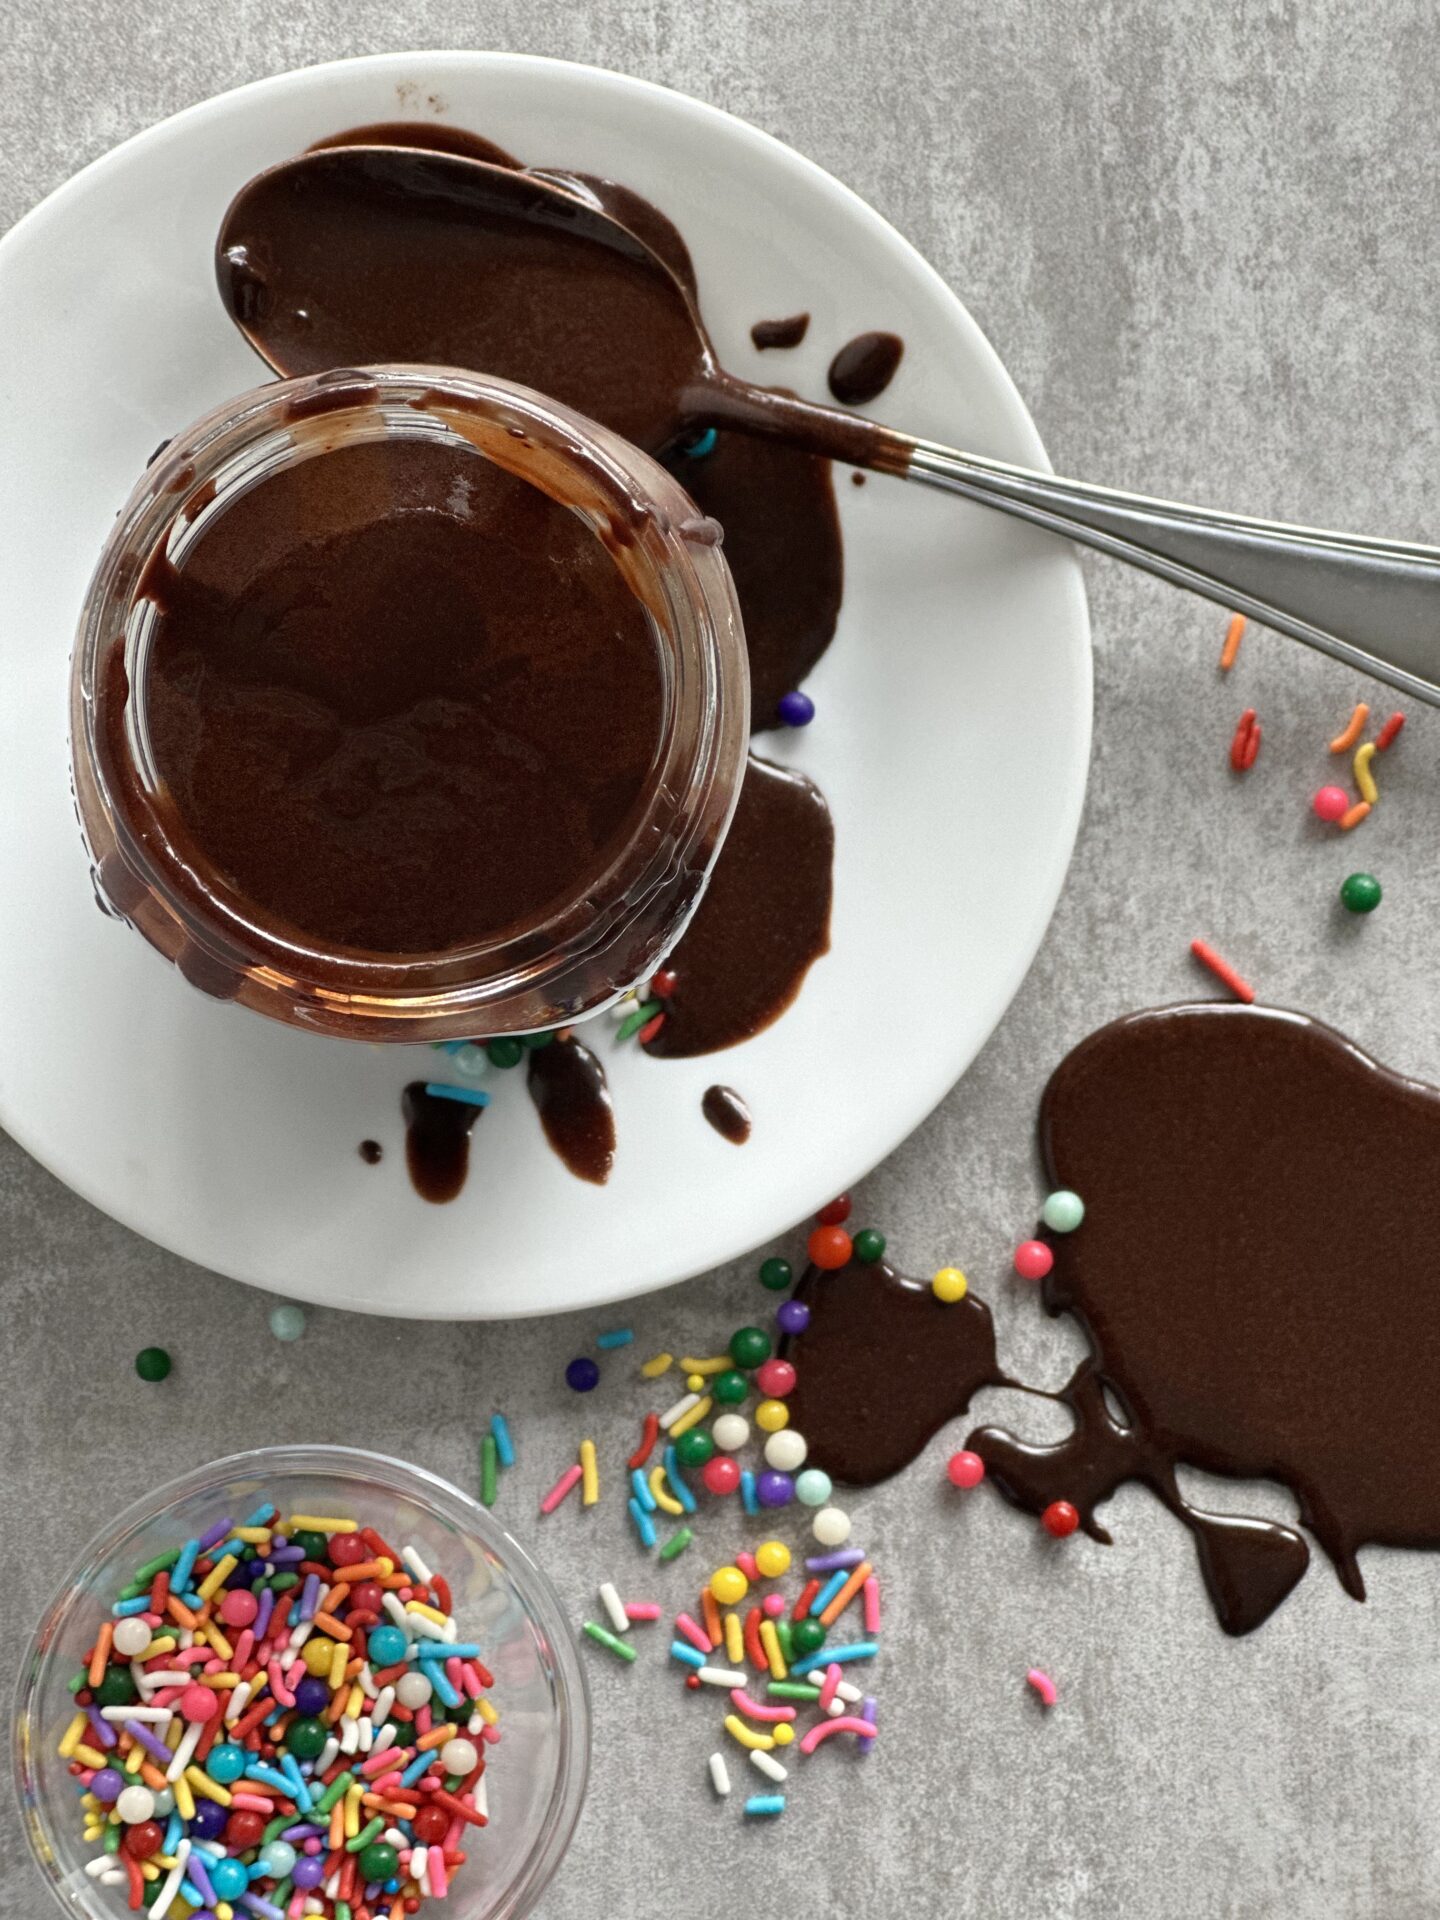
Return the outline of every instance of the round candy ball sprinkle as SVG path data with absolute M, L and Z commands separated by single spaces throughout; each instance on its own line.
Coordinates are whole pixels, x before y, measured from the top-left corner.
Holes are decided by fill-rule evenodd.
M 818 1268 L 825 1271 L 839 1270 L 849 1263 L 853 1252 L 853 1243 L 848 1233 L 841 1226 L 820 1226 L 809 1235 L 807 1249 L 810 1261 Z
M 841 1225 L 849 1218 L 852 1210 L 852 1203 L 850 1195 L 846 1192 L 821 1208 L 815 1217 L 818 1225 L 827 1226 Z
M 1035 1239 L 1022 1241 L 1017 1247 L 1013 1257 L 1014 1270 L 1019 1277 L 1028 1281 L 1040 1281 L 1051 1271 L 1054 1261 L 1053 1251 L 1045 1242 Z
M 181 1716 L 187 1723 L 202 1725 L 216 1715 L 220 1707 L 219 1695 L 215 1690 L 198 1684 L 193 1684 L 184 1688 L 180 1695 L 178 1705 Z
M 501 1070 L 513 1069 L 520 1064 L 525 1050 L 520 1040 L 506 1035 L 487 1042 L 485 1051 L 490 1064 Z
M 802 1466 L 808 1450 L 804 1437 L 792 1428 L 787 1427 L 769 1434 L 764 1446 L 764 1457 L 768 1466 L 779 1471 L 794 1472 Z
M 163 1829 L 154 1819 L 129 1826 L 124 1834 L 121 1844 L 123 1850 L 130 1858 L 143 1861 L 158 1852 L 163 1841 Z
M 711 1433 L 699 1427 L 693 1427 L 677 1437 L 674 1443 L 676 1457 L 682 1466 L 692 1469 L 702 1468 L 712 1457 L 716 1448 L 716 1442 L 712 1437 Z
M 1069 1501 L 1054 1501 L 1044 1509 L 1040 1516 L 1042 1527 L 1054 1538 L 1064 1538 L 1075 1532 L 1080 1524 L 1080 1517 L 1076 1508 Z
M 771 1358 L 762 1364 L 756 1373 L 756 1386 L 768 1398 L 783 1398 L 793 1390 L 796 1380 L 795 1368 L 787 1359 Z
M 782 1400 L 768 1399 L 762 1401 L 755 1407 L 754 1416 L 756 1425 L 766 1433 L 775 1433 L 786 1427 L 789 1421 L 789 1409 Z
M 729 1454 L 719 1453 L 706 1462 L 701 1472 L 702 1483 L 711 1494 L 722 1497 L 734 1494 L 740 1484 L 741 1470 L 737 1461 Z
M 791 1552 L 783 1542 L 776 1540 L 768 1540 L 757 1547 L 754 1558 L 759 1571 L 766 1579 L 778 1579 L 787 1572 L 791 1564 Z
M 793 1277 L 791 1265 L 780 1257 L 766 1258 L 759 1268 L 759 1277 L 761 1285 L 772 1291 L 784 1291 L 790 1286 Z
M 823 1470 L 812 1467 L 806 1469 L 797 1476 L 795 1483 L 795 1496 L 802 1505 L 813 1508 L 823 1508 L 830 1499 L 833 1491 L 831 1479 Z
M 874 1229 L 862 1229 L 853 1236 L 852 1246 L 855 1259 L 864 1264 L 875 1264 L 883 1257 L 887 1244 L 885 1235 Z
M 1340 900 L 1346 910 L 1355 915 L 1368 915 L 1381 903 L 1382 893 L 1380 882 L 1372 875 L 1362 872 L 1349 874 L 1340 887 Z
M 578 1356 L 569 1362 L 565 1370 L 565 1379 L 568 1386 L 579 1394 L 594 1390 L 599 1381 L 600 1371 L 598 1364 L 588 1356 Z
M 128 1825 L 147 1822 L 152 1819 L 155 1809 L 155 1795 L 149 1787 L 139 1784 L 126 1786 L 119 1794 L 114 1804 L 121 1821 Z
M 366 1882 L 383 1882 L 395 1875 L 399 1862 L 398 1850 L 387 1841 L 376 1841 L 365 1847 L 359 1854 L 360 1871 Z
M 750 1392 L 750 1383 L 745 1374 L 735 1369 L 729 1369 L 713 1377 L 710 1389 L 713 1398 L 722 1405 L 735 1406 L 744 1402 Z
M 1042 1206 L 1041 1215 L 1044 1224 L 1053 1232 L 1068 1233 L 1078 1228 L 1083 1221 L 1085 1208 L 1080 1197 L 1070 1190 L 1058 1190 L 1048 1195 Z
M 833 1507 L 824 1507 L 817 1512 L 812 1523 L 812 1534 L 822 1546 L 836 1548 L 842 1546 L 849 1537 L 851 1530 L 851 1519 L 843 1510 Z
M 102 1805 L 114 1805 L 125 1786 L 124 1777 L 115 1768 L 105 1767 L 96 1771 L 91 1782 L 90 1791 Z
M 718 1569 L 710 1578 L 709 1589 L 718 1605 L 735 1606 L 744 1599 L 749 1589 L 749 1583 L 744 1573 L 736 1566 L 728 1565 Z
M 947 1477 L 951 1485 L 960 1489 L 969 1490 L 980 1484 L 985 1476 L 985 1464 L 980 1455 L 968 1450 L 961 1450 L 950 1456 L 946 1466 Z
M 233 1902 L 247 1890 L 249 1881 L 248 1871 L 241 1861 L 232 1857 L 225 1857 L 211 1863 L 209 1870 L 209 1875 L 214 1892 L 222 1901 Z
M 824 1643 L 827 1631 L 816 1618 L 805 1617 L 791 1626 L 791 1641 L 795 1652 L 803 1658 L 814 1655 Z
M 968 1282 L 963 1272 L 956 1267 L 945 1267 L 935 1273 L 932 1280 L 932 1291 L 936 1298 L 946 1304 L 954 1304 L 963 1299 L 968 1291 Z
M 710 1432 L 715 1446 L 728 1453 L 736 1452 L 746 1444 L 750 1436 L 750 1423 L 741 1415 L 731 1412 L 719 1416 L 714 1421 Z
M 400 1704 L 414 1713 L 429 1704 L 433 1693 L 432 1683 L 425 1674 L 417 1671 L 411 1671 L 402 1675 L 396 1683 L 396 1697 Z
M 765 1470 L 757 1476 L 755 1492 L 759 1505 L 768 1508 L 778 1508 L 788 1504 L 794 1495 L 794 1481 L 788 1473 L 774 1470 Z
M 776 1312 L 776 1320 L 781 1332 L 792 1337 L 801 1334 L 808 1328 L 811 1316 L 809 1306 L 801 1300 L 791 1299 L 782 1304 Z
M 1312 799 L 1312 809 L 1318 818 L 1328 823 L 1338 822 L 1349 809 L 1351 801 L 1345 790 L 1337 785 L 1329 784 L 1318 789 Z
M 705 1376 L 693 1373 L 686 1376 L 685 1384 L 687 1392 L 693 1393 L 698 1395 L 703 1393 L 705 1386 Z
M 226 1845 L 242 1852 L 258 1846 L 264 1834 L 265 1821 L 258 1813 L 248 1809 L 238 1809 L 230 1814 L 224 1832 Z
M 814 702 L 802 691 L 796 690 L 784 694 L 777 704 L 777 715 L 782 725 L 793 728 L 808 726 L 816 716 Z
M 298 1759 L 311 1760 L 317 1757 L 323 1750 L 328 1737 L 328 1728 L 318 1718 L 301 1716 L 290 1720 L 285 1736 L 285 1743 L 290 1752 Z
M 296 1304 L 287 1302 L 276 1305 L 269 1314 L 269 1327 L 273 1336 L 284 1343 L 298 1340 L 304 1333 L 306 1321 L 304 1310 Z
M 392 1625 L 382 1625 L 371 1630 L 368 1637 L 367 1650 L 373 1667 L 386 1667 L 404 1661 L 407 1653 L 407 1640 L 402 1630 Z
M 139 1616 L 119 1619 L 115 1624 L 112 1643 L 115 1653 L 127 1659 L 136 1658 L 144 1652 L 153 1636 L 150 1626 Z
M 441 1748 L 440 1759 L 443 1770 L 450 1775 L 463 1777 L 469 1775 L 479 1764 L 480 1752 L 470 1739 L 456 1736 L 449 1741 Z
M 152 1383 L 163 1381 L 172 1371 L 172 1360 L 168 1352 L 160 1347 L 147 1347 L 136 1354 L 135 1369 L 141 1380 Z
M 219 1784 L 228 1786 L 241 1777 L 250 1758 L 247 1750 L 232 1742 L 224 1742 L 212 1747 L 205 1769 L 209 1776 Z
M 758 1367 L 769 1357 L 771 1350 L 771 1338 L 761 1329 L 752 1325 L 736 1329 L 730 1340 L 728 1350 L 737 1368 L 750 1371 Z

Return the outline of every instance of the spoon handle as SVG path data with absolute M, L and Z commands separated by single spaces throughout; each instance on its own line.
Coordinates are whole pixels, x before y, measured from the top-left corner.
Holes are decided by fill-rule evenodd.
M 1184 505 L 1052 476 L 925 442 L 911 442 L 908 460 L 890 458 L 883 464 L 907 477 L 1006 512 L 1098 549 L 1258 620 L 1429 704 L 1440 705 L 1440 548 L 1316 530 Z

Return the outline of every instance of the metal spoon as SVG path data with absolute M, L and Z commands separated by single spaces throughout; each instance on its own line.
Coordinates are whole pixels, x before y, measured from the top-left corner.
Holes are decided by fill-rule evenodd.
M 255 177 L 227 210 L 217 245 L 217 272 L 227 305 L 259 353 L 284 376 L 385 359 L 469 366 L 543 390 L 647 445 L 711 426 L 777 438 L 800 449 L 943 489 L 1065 535 L 1251 616 L 1430 704 L 1440 705 L 1440 548 L 1280 524 L 1063 479 L 913 438 L 860 417 L 737 380 L 719 366 L 701 319 L 685 245 L 661 215 L 625 190 L 579 176 L 539 174 L 432 150 L 354 146 L 308 152 Z

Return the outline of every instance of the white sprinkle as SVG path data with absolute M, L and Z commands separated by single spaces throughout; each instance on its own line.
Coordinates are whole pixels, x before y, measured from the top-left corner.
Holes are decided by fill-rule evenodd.
M 87 1863 L 84 1870 L 88 1877 L 97 1878 L 112 1869 L 112 1856 L 108 1854 L 101 1854 Z
M 428 1586 L 432 1583 L 433 1575 L 413 1544 L 409 1544 L 401 1550 L 401 1561 L 420 1584 Z
M 408 1623 L 414 1633 L 420 1637 L 434 1641 L 443 1642 L 451 1637 L 443 1628 L 423 1615 L 413 1613 L 407 1616 Z M 449 1624 L 454 1626 L 453 1619 Z
M 242 1681 L 233 1689 L 225 1714 L 226 1723 L 233 1725 L 241 1716 L 253 1690 L 253 1683 L 249 1681 Z
M 163 1920 L 178 1892 L 182 1880 L 185 1876 L 191 1845 L 189 1838 L 182 1837 L 177 1844 L 173 1865 L 150 1912 L 153 1920 Z
M 174 1757 L 166 1771 L 166 1780 L 172 1784 L 178 1780 L 191 1762 L 196 1747 L 204 1730 L 203 1723 L 192 1723 L 186 1727 Z
M 342 1714 L 339 1724 L 340 1728 L 340 1750 L 348 1756 L 355 1753 L 358 1745 L 359 1733 L 358 1722 L 351 1716 Z M 324 1772 L 322 1768 L 317 1770 Z
M 382 1726 L 388 1719 L 395 1697 L 394 1687 L 388 1684 L 376 1697 L 370 1716 L 375 1725 Z
M 146 1676 L 154 1689 L 171 1686 L 189 1684 L 191 1676 L 188 1670 L 152 1670 Z
M 846 1712 L 847 1703 L 836 1695 L 825 1710 L 828 1716 L 832 1718 L 838 1718 Z
M 632 990 L 605 1010 L 608 1017 L 617 1024 L 622 1023 L 636 1008 L 635 994 Z
M 148 1702 L 157 1688 L 139 1660 L 130 1662 L 130 1672 L 135 1682 L 141 1702 Z
M 661 1417 L 660 1426 L 667 1431 L 688 1411 L 699 1403 L 700 1394 L 689 1392 L 678 1401 Z
M 775 1759 L 770 1752 L 753 1748 L 750 1752 L 750 1759 L 755 1766 L 772 1781 L 783 1782 L 788 1778 L 787 1769 Z
M 386 1725 L 375 1738 L 371 1749 L 374 1754 L 388 1750 L 394 1744 L 397 1737 L 396 1730 L 393 1725 Z
M 863 1700 L 863 1692 L 853 1684 L 842 1679 L 837 1685 L 836 1694 L 839 1699 L 854 1704 Z M 823 1688 L 827 1676 L 822 1668 L 811 1671 L 807 1676 L 808 1682 Z
M 488 1817 L 488 1796 L 487 1777 L 483 1772 L 473 1789 L 473 1797 L 476 1809 L 482 1816 Z
M 364 1695 L 369 1699 L 373 1700 L 377 1698 L 378 1688 L 368 1659 L 362 1665 L 358 1678 Z
M 359 1750 L 362 1755 L 369 1755 L 374 1734 L 373 1721 L 367 1716 L 361 1718 L 358 1724 Z
M 128 1877 L 122 1870 L 111 1868 L 98 1876 L 99 1884 L 107 1886 L 116 1886 L 125 1884 Z
M 709 1773 L 715 1793 L 722 1798 L 728 1796 L 731 1790 L 731 1785 L 726 1761 L 721 1753 L 717 1752 L 711 1755 L 709 1761 Z
M 698 1676 L 702 1683 L 731 1689 L 745 1687 L 747 1679 L 746 1673 L 706 1665 L 698 1669 Z
M 340 1744 L 332 1734 L 327 1740 L 315 1767 L 315 1773 L 321 1774 L 332 1765 L 340 1749 Z
M 403 1606 L 393 1591 L 386 1591 L 382 1596 L 382 1606 L 393 1623 L 401 1627 L 406 1632 L 408 1640 L 414 1616 L 407 1614 Z
M 312 1620 L 305 1620 L 296 1625 L 291 1631 L 289 1641 L 291 1648 L 298 1649 L 303 1646 L 314 1630 L 314 1624 Z
M 123 1722 L 127 1720 L 151 1724 L 166 1724 L 173 1718 L 173 1709 L 133 1705 L 100 1708 L 101 1717 L 110 1722 Z
M 630 1630 L 631 1623 L 614 1585 L 610 1582 L 603 1582 L 599 1588 L 599 1597 L 604 1608 L 616 1633 L 624 1633 Z

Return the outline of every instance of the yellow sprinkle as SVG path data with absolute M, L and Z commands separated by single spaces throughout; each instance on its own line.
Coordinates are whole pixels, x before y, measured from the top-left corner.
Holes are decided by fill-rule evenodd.
M 732 1668 L 742 1668 L 746 1663 L 742 1625 L 738 1614 L 729 1611 L 724 1617 L 724 1629 L 726 1654 Z
M 226 1660 L 234 1659 L 234 1649 L 215 1621 L 211 1620 L 204 1623 L 202 1631 L 203 1636 L 221 1657 Z
M 167 1635 L 152 1640 L 138 1657 L 142 1664 L 163 1652 L 173 1651 L 179 1642 L 174 1635 Z
M 582 1505 L 589 1507 L 598 1501 L 600 1489 L 595 1443 L 588 1438 L 581 1441 L 579 1454 L 582 1471 Z
M 641 1365 L 640 1370 L 643 1377 L 650 1379 L 658 1378 L 670 1369 L 673 1364 L 673 1356 L 666 1352 L 655 1355 Z
M 187 1821 L 195 1818 L 195 1799 L 190 1784 L 183 1774 L 172 1785 L 176 1806 L 183 1819 Z
M 303 1530 L 329 1533 L 358 1531 L 358 1524 L 352 1519 L 310 1515 L 292 1514 L 286 1532 L 291 1535 L 298 1530 Z
M 197 1793 L 224 1807 L 232 1805 L 232 1794 L 212 1779 L 199 1766 L 193 1765 L 185 1769 L 184 1778 Z
M 85 1713 L 81 1712 L 76 1714 L 67 1727 L 58 1747 L 59 1756 L 67 1759 L 71 1757 L 88 1725 L 88 1721 Z
M 225 1554 L 196 1589 L 202 1601 L 210 1599 L 228 1577 L 238 1563 L 237 1556 Z
M 215 1689 L 230 1689 L 240 1684 L 242 1678 L 238 1673 L 222 1671 L 218 1673 L 208 1673 L 199 1677 L 199 1684 Z
M 414 1600 L 405 1603 L 405 1611 L 416 1613 L 428 1618 L 442 1627 L 447 1624 L 447 1616 L 442 1612 L 426 1603 Z
M 346 1839 L 353 1838 L 360 1831 L 360 1802 L 363 1789 L 357 1785 L 347 1790 L 343 1803 L 344 1808 L 343 1823 Z
M 712 1406 L 712 1398 L 707 1395 L 672 1424 L 668 1431 L 669 1438 L 672 1442 L 696 1425 L 708 1415 Z
M 697 1373 L 693 1373 L 686 1376 L 686 1382 L 687 1392 L 699 1393 L 703 1391 L 706 1376 Z
M 160 1868 L 151 1860 L 147 1860 L 140 1863 L 140 1870 L 143 1878 L 149 1881 L 160 1877 Z
M 686 1372 L 708 1376 L 728 1370 L 734 1364 L 728 1353 L 706 1359 L 691 1357 L 682 1357 L 678 1365 Z
M 661 1510 L 673 1515 L 681 1515 L 685 1510 L 681 1503 L 673 1498 L 665 1487 L 666 1474 L 663 1464 L 659 1464 L 651 1470 L 648 1483 L 652 1494 Z
M 230 1530 L 229 1537 L 238 1539 L 248 1544 L 256 1545 L 267 1544 L 271 1537 L 271 1529 L 267 1527 L 235 1527 Z
M 102 1768 L 108 1765 L 105 1755 L 86 1743 L 77 1743 L 72 1749 L 72 1756 L 81 1761 L 84 1765 L 96 1768 Z
M 1353 766 L 1356 785 L 1362 799 L 1373 806 L 1378 800 L 1379 795 L 1370 764 L 1376 752 L 1374 741 L 1362 744 L 1355 753 Z
M 726 1716 L 724 1722 L 725 1729 L 743 1746 L 749 1749 L 766 1751 L 774 1749 L 776 1742 L 770 1735 L 757 1733 L 736 1715 L 732 1713 Z
M 500 1716 L 498 1711 L 488 1699 L 483 1698 L 477 1702 L 477 1710 L 488 1725 L 493 1726 L 499 1724 Z
M 766 1618 L 759 1623 L 758 1634 L 766 1655 L 771 1677 L 776 1680 L 787 1679 L 788 1672 L 773 1620 Z
M 359 1718 L 363 1710 L 365 1697 L 363 1689 L 357 1680 L 352 1686 L 346 1703 L 345 1712 L 349 1718 Z
M 344 1682 L 348 1651 L 346 1643 L 335 1641 L 327 1678 L 332 1692 L 338 1691 Z

